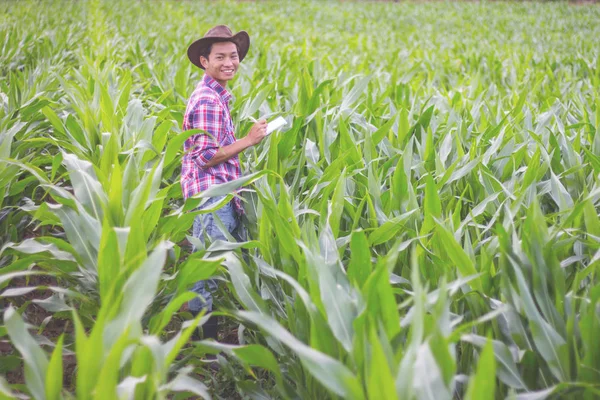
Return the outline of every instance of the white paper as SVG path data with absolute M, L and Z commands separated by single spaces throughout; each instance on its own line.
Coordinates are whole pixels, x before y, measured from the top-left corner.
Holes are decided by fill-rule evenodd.
M 282 127 L 287 124 L 286 120 L 283 117 L 279 116 L 279 117 L 272 121 L 267 124 L 267 128 L 266 133 L 268 135 L 272 133 L 274 131 Z

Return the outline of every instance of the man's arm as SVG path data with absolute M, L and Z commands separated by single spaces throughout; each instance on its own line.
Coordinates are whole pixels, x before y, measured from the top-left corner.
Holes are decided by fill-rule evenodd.
M 235 156 L 247 148 L 257 144 L 266 136 L 266 129 L 267 125 L 266 120 L 262 120 L 255 123 L 246 137 L 231 144 L 223 147 L 218 146 L 222 139 L 219 136 L 223 129 L 224 123 L 222 116 L 222 107 L 218 102 L 207 99 L 201 101 L 192 112 L 190 115 L 190 124 L 193 129 L 198 129 L 203 130 L 210 135 L 203 134 L 197 135 L 193 138 L 194 145 L 190 154 L 197 166 L 202 169 L 209 168 L 224 162 Z
M 247 136 L 229 145 L 220 148 L 209 162 L 205 163 L 204 168 L 209 168 L 224 162 L 240 153 L 246 149 L 259 143 L 266 135 L 266 129 L 267 125 L 266 120 L 260 120 L 253 125 Z

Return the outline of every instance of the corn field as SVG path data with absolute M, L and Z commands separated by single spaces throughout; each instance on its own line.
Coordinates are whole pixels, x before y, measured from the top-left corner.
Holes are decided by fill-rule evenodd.
M 46 0 L 0 2 L 0 399 L 401 399 L 411 400 L 476 399 L 600 399 L 600 155 L 600 7 L 562 3 L 446 2 L 295 2 Z M 220 23 L 249 32 L 252 46 L 230 86 L 237 139 L 247 134 L 255 119 L 283 116 L 289 125 L 241 155 L 243 177 L 184 201 L 179 180 L 184 140 L 196 132 L 181 130 L 186 102 L 203 73 L 187 61 L 186 46 Z M 194 217 L 225 205 L 237 188 L 244 201 L 249 240 L 201 243 L 190 235 Z M 207 321 L 207 315 L 192 316 L 186 309 L 194 282 L 211 277 L 221 281 L 215 304 L 226 331 L 218 340 L 191 341 L 193 330 Z M 217 354 L 218 372 L 204 362 L 207 354 Z M 198 208 L 213 196 L 226 196 L 208 209 Z

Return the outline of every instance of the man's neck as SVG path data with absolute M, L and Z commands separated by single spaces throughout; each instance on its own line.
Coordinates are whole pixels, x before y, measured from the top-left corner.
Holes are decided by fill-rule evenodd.
M 227 81 L 224 81 L 218 80 L 212 76 L 208 73 L 205 74 L 214 80 L 218 83 L 224 88 L 228 87 L 227 86 Z

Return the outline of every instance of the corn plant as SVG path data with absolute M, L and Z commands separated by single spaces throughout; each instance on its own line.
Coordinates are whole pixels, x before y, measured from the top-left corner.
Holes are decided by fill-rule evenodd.
M 152 3 L 97 0 L 81 3 L 47 0 L 42 8 L 30 3 L 1 3 L 0 108 L 0 299 L 3 316 L 0 337 L 10 350 L 3 360 L 21 362 L 22 378 L 14 378 L 14 370 L 0 372 L 0 396 L 109 398 L 223 397 L 228 398 L 475 399 L 486 397 L 517 399 L 597 398 L 599 366 L 595 338 L 599 328 L 596 270 L 600 259 L 599 158 L 600 97 L 598 7 L 553 3 L 239 2 Z M 181 132 L 185 103 L 202 73 L 185 61 L 186 46 L 216 23 L 250 31 L 252 46 L 230 86 L 236 135 L 243 138 L 255 118 L 283 116 L 289 124 L 241 156 L 244 177 L 184 201 L 178 184 L 183 141 L 197 131 Z M 225 283 L 216 302 L 228 328 L 238 326 L 236 340 L 188 342 L 193 329 L 205 321 L 179 309 L 195 295 L 188 291 L 193 282 L 213 276 Z M 201 243 L 188 235 L 195 217 L 224 205 L 237 189 L 244 200 L 249 241 Z M 66 359 L 73 353 L 77 361 L 75 382 L 62 388 Z M 216 354 L 222 371 L 209 374 L 200 358 L 207 353 Z M 197 209 L 208 197 L 226 196 L 210 209 Z M 48 334 L 49 320 L 60 323 L 61 335 Z M 38 308 L 45 309 L 44 322 L 33 322 Z

